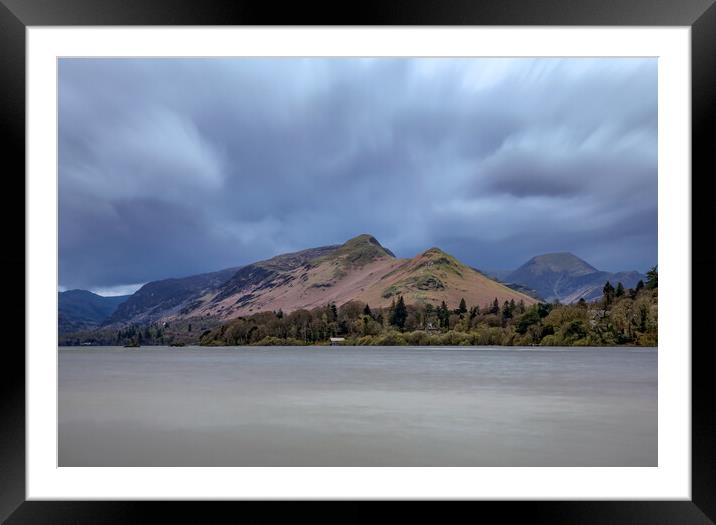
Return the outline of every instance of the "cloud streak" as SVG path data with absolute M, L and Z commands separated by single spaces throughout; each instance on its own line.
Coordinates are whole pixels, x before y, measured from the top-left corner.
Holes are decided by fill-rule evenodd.
M 483 268 L 513 268 L 539 252 L 571 251 L 606 270 L 643 269 L 657 261 L 657 61 L 651 59 L 271 59 L 60 59 L 59 78 L 60 284 L 65 287 L 103 288 L 236 266 L 290 250 L 337 243 L 362 232 L 370 232 L 400 256 L 411 256 L 433 244 L 447 249 L 470 265 Z

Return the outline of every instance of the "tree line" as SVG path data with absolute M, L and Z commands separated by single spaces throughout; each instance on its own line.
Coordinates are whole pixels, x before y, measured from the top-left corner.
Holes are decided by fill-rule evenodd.
M 408 305 L 400 295 L 388 308 L 371 308 L 368 304 L 352 301 L 338 307 L 332 304 L 310 310 L 298 310 L 285 315 L 282 311 L 260 313 L 230 321 L 201 334 L 199 341 L 201 345 L 306 345 L 326 343 L 330 337 L 343 337 L 349 345 L 496 345 L 595 346 L 628 345 L 656 346 L 658 339 L 658 274 L 655 266 L 647 273 L 648 282 L 641 281 L 632 289 L 625 288 L 622 283 L 605 283 L 601 299 L 590 303 L 583 300 L 571 305 L 539 303 L 530 306 L 512 300 L 501 303 L 496 299 L 487 305 L 468 305 L 464 298 L 453 309 L 443 301 L 440 305 L 424 304 Z
M 597 346 L 627 345 L 656 346 L 658 342 L 658 270 L 654 266 L 647 274 L 647 282 L 639 281 L 634 288 L 625 288 L 622 283 L 605 282 L 600 300 L 588 303 L 583 299 L 573 304 L 539 303 L 528 306 L 522 301 L 493 301 L 484 305 L 469 305 L 463 297 L 457 305 L 439 304 L 407 304 L 402 296 L 398 296 L 388 307 L 379 308 L 357 301 L 351 301 L 340 306 L 330 304 L 309 310 L 263 312 L 223 322 L 208 318 L 198 318 L 98 330 L 61 337 L 60 344 L 143 345 L 173 345 L 198 344 L 207 346 L 258 345 L 308 345 L 327 344 L 331 337 L 343 337 L 346 345 L 440 345 Z

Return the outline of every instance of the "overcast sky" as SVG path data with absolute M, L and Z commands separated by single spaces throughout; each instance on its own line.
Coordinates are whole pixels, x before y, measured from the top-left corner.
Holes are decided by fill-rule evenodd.
M 657 59 L 60 59 L 59 72 L 60 285 L 63 289 L 84 288 L 109 293 L 132 290 L 135 283 L 233 267 L 304 248 L 340 243 L 360 233 L 370 233 L 399 256 L 409 258 L 434 245 L 481 269 L 513 269 L 540 252 L 571 251 L 601 270 L 645 270 L 657 262 Z

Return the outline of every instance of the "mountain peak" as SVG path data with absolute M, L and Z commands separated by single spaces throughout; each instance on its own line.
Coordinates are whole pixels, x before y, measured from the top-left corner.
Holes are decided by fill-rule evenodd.
M 598 270 L 584 260 L 569 252 L 557 252 L 544 254 L 533 257 L 519 268 L 505 277 L 508 282 L 524 285 L 536 291 L 544 300 L 551 301 L 555 299 L 566 302 L 572 302 L 577 300 L 581 297 L 591 300 L 600 296 L 603 285 L 608 279 L 620 280 L 626 288 L 635 285 L 639 278 L 637 273 L 633 275 L 621 274 L 612 274 Z
M 530 268 L 534 271 L 541 272 L 549 271 L 550 272 L 563 272 L 572 275 L 583 275 L 599 271 L 582 259 L 569 252 L 555 252 L 535 256 L 516 271 L 518 271 Z
M 350 239 L 337 249 L 336 255 L 345 256 L 353 262 L 357 262 L 364 263 L 379 257 L 387 256 L 392 257 L 396 257 L 391 251 L 382 246 L 376 238 L 369 234 L 361 234 Z
M 432 247 L 418 255 L 415 259 L 419 261 L 423 261 L 424 263 L 437 264 L 444 264 L 454 266 L 462 266 L 462 264 L 453 256 L 436 247 Z
M 68 290 L 59 292 L 57 292 L 67 298 L 70 297 L 84 297 L 88 298 L 97 297 L 104 297 L 88 290 L 80 289 L 72 289 Z
M 363 244 L 367 243 L 372 245 L 381 246 L 381 245 L 374 236 L 366 233 L 362 233 L 346 241 L 343 246 Z

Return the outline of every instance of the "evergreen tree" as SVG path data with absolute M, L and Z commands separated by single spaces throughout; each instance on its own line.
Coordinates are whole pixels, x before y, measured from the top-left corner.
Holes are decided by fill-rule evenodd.
M 337 318 L 338 317 L 337 310 L 335 303 L 331 303 L 330 305 L 331 321 L 335 321 Z
M 647 271 L 647 276 L 646 289 L 656 289 L 658 286 L 658 275 L 657 266 L 654 266 Z
M 391 317 L 390 323 L 395 326 L 402 330 L 404 328 L 407 317 L 407 309 L 404 300 L 402 296 L 400 296 L 398 301 L 396 304 Z
M 639 280 L 636 286 L 635 291 L 637 293 L 645 287 L 643 280 Z
M 460 301 L 458 310 L 459 314 L 464 315 L 466 312 L 467 314 L 467 308 L 466 303 L 464 298 L 461 298 L 461 301 Z
M 622 283 L 620 282 L 618 282 L 615 292 L 615 296 L 617 297 L 621 297 L 625 295 L 625 290 Z
M 500 310 L 499 303 L 497 298 L 495 298 L 493 302 L 492 307 L 490 310 L 490 313 L 494 314 L 498 314 Z
M 364 309 L 363 311 L 363 315 L 367 316 L 372 318 L 373 316 L 372 312 L 368 304 L 366 304 Z
M 604 285 L 603 290 L 603 295 L 605 303 L 608 305 L 613 301 L 615 292 L 614 288 L 608 280 Z
M 503 321 L 508 319 L 512 317 L 512 310 L 508 301 L 504 301 L 504 303 L 502 309 L 502 317 Z
M 438 309 L 438 316 L 440 323 L 441 327 L 449 328 L 449 317 L 450 313 L 445 301 L 442 301 L 440 306 Z

